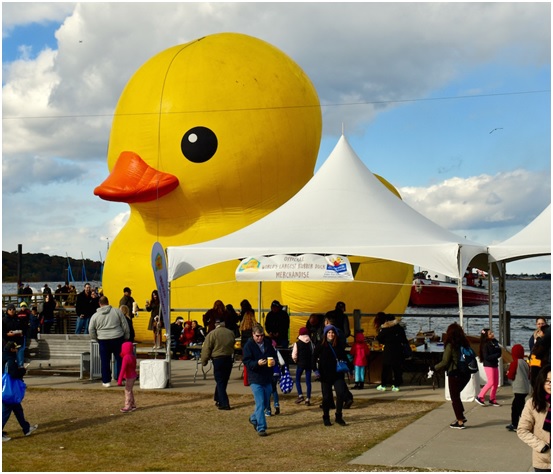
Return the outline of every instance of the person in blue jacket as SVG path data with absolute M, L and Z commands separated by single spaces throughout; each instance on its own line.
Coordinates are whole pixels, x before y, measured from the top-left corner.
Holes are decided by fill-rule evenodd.
M 277 355 L 270 339 L 265 338 L 263 327 L 256 323 L 252 328 L 252 338 L 248 340 L 243 349 L 243 364 L 247 368 L 248 380 L 250 386 L 254 397 L 255 405 L 254 411 L 249 418 L 249 422 L 253 425 L 259 436 L 267 436 L 267 424 L 265 414 L 265 409 L 269 406 L 272 389 L 272 385 L 274 366 L 277 360 Z
M 25 418 L 23 408 L 21 403 L 8 403 L 2 402 L 2 441 L 5 442 L 11 439 L 3 430 L 13 411 L 22 429 L 25 436 L 31 435 L 38 427 L 38 425 L 31 425 Z M 17 352 L 20 346 L 16 343 L 10 340 L 6 345 L 3 352 L 3 364 L 9 376 L 15 379 L 22 379 L 26 372 L 26 368 L 18 366 L 17 357 Z

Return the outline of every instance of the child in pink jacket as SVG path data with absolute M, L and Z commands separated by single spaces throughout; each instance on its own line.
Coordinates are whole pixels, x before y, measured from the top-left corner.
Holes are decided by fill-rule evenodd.
M 358 332 L 355 336 L 354 341 L 350 350 L 350 354 L 353 358 L 354 370 L 354 375 L 355 385 L 352 389 L 364 389 L 365 368 L 368 364 L 368 357 L 371 350 L 365 340 L 364 334 L 362 332 Z
M 122 361 L 118 379 L 118 385 L 123 386 L 123 379 L 125 379 L 125 406 L 119 410 L 123 413 L 127 413 L 136 410 L 135 400 L 134 398 L 133 387 L 137 377 L 136 368 L 136 357 L 134 354 L 133 343 L 129 341 L 122 343 L 121 355 Z

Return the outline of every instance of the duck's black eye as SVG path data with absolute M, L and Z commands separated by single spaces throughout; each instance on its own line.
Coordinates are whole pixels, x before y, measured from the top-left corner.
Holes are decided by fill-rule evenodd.
M 217 138 L 214 132 L 206 127 L 199 126 L 193 128 L 186 132 L 181 141 L 181 149 L 184 156 L 193 163 L 202 163 L 208 161 L 216 152 L 218 144 Z

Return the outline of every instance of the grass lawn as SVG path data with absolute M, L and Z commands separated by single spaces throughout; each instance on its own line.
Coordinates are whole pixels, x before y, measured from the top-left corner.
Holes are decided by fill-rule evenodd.
M 194 472 L 217 471 L 277 472 L 304 471 L 380 471 L 393 470 L 375 466 L 349 465 L 347 462 L 441 404 L 429 402 L 356 400 L 351 409 L 343 412 L 348 426 L 324 426 L 317 396 L 310 407 L 294 404 L 295 395 L 281 395 L 281 414 L 268 418 L 268 437 L 260 438 L 248 421 L 253 405 L 253 395 L 229 395 L 233 410 L 221 412 L 215 408 L 212 397 L 203 394 L 134 390 L 138 409 L 132 413 L 124 414 L 119 412 L 124 400 L 123 388 L 100 390 L 28 389 L 23 405 L 27 421 L 40 426 L 34 434 L 25 438 L 13 414 L 5 428 L 12 440 L 2 444 L 2 471 L 35 471 L 64 472 L 87 471 L 190 471 Z

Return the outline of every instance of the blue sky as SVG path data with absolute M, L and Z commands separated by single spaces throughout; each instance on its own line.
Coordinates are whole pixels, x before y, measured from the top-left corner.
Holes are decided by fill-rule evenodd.
M 24 45 L 32 47 L 29 51 L 29 58 L 34 59 L 41 50 L 47 47 L 56 50 L 57 42 L 54 35 L 56 30 L 60 27 L 59 22 L 52 21 L 43 25 L 35 23 L 19 26 L 10 31 L 8 36 L 3 37 L 2 44 L 2 62 L 11 62 L 17 59 L 21 56 L 20 46 Z
M 347 139 L 369 168 L 395 185 L 407 203 L 448 230 L 485 244 L 501 242 L 518 232 L 551 202 L 551 11 L 549 3 L 426 4 L 328 3 L 288 4 L 264 3 L 262 16 L 258 4 L 140 3 L 65 4 L 3 2 L 3 250 L 14 251 L 21 242 L 25 252 L 40 252 L 98 259 L 128 217 L 128 205 L 100 201 L 91 191 L 107 176 L 106 151 L 113 110 L 124 85 L 142 63 L 165 48 L 216 32 L 235 31 L 262 38 L 290 55 L 311 78 L 323 106 L 323 134 L 317 167 L 326 159 L 344 128 Z M 550 272 L 549 257 L 509 264 L 508 272 Z M 17 233 L 10 223 L 17 222 Z

